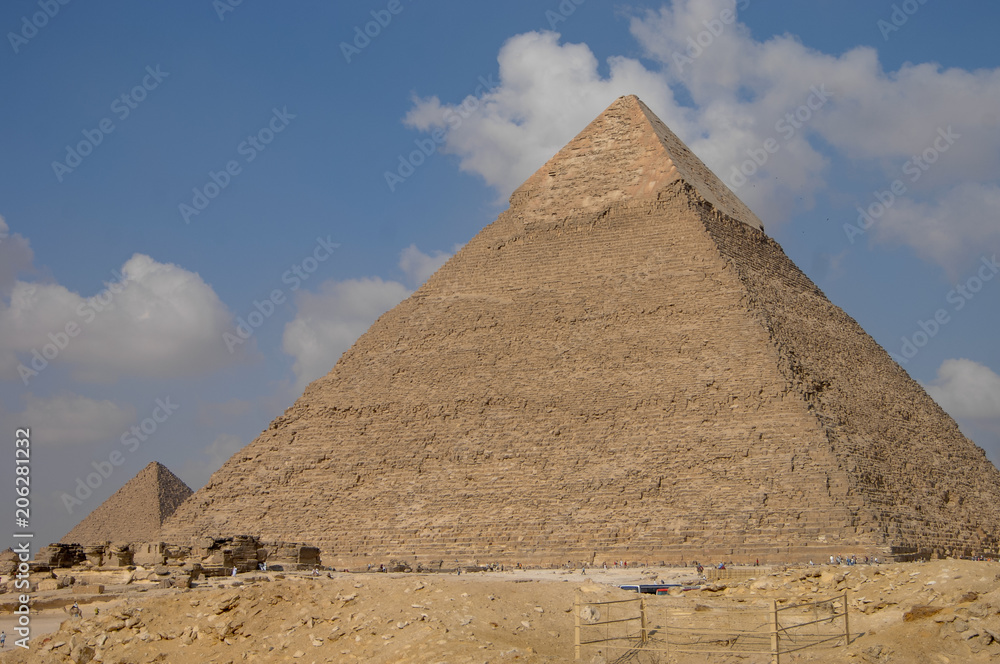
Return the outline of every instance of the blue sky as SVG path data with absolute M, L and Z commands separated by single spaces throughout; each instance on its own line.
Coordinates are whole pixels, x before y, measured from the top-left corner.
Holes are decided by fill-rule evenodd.
M 619 4 L 589 0 L 489 3 L 380 1 L 350 4 L 229 2 L 140 3 L 16 0 L 0 8 L 0 74 L 6 91 L 0 107 L 0 431 L 32 428 L 32 527 L 43 542 L 54 541 L 150 461 L 160 460 L 195 488 L 293 402 L 308 382 L 322 375 L 379 314 L 396 304 L 503 209 L 511 191 L 619 95 L 636 93 L 754 209 L 794 261 L 918 379 L 996 463 L 1000 460 L 1000 352 L 996 343 L 1000 290 L 991 262 L 1000 247 L 1000 55 L 994 44 L 1000 9 L 995 3 L 713 0 Z M 97 488 L 77 493 L 78 483 L 103 470 Z M 873 213 L 861 228 L 858 207 Z

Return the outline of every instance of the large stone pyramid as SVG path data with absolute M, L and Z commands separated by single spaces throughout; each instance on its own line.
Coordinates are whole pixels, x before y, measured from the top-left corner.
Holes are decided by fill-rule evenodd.
M 831 303 L 763 231 L 761 222 L 635 96 L 620 98 L 512 194 L 510 208 L 468 243 L 414 294 L 382 317 L 266 431 L 232 458 L 166 522 L 164 536 L 180 542 L 194 536 L 245 533 L 318 544 L 325 560 L 344 565 L 390 558 L 534 562 L 719 559 L 806 560 L 836 553 L 869 555 L 996 550 L 1000 512 L 1000 473 L 937 405 L 853 319 Z
M 152 542 L 160 540 L 160 530 L 163 523 L 193 492 L 185 483 L 159 462 L 151 462 L 123 486 L 87 516 L 63 538 L 60 542 L 90 545 L 119 541 L 136 542 Z

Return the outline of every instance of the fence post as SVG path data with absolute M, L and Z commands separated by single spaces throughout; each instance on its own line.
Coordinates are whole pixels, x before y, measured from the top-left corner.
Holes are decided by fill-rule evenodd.
M 578 593 L 577 593 L 574 598 L 575 631 L 575 660 L 578 661 L 581 659 L 581 612 L 580 597 Z
M 641 632 L 641 643 L 646 645 L 647 639 L 647 623 L 644 597 L 640 594 L 640 610 Z
M 850 634 L 848 612 L 848 592 L 845 590 L 843 598 L 843 602 L 845 623 L 845 632 L 846 640 L 845 647 L 849 646 L 850 642 Z
M 772 631 L 771 648 L 773 656 L 773 664 L 780 664 L 780 650 L 779 629 L 778 610 L 777 601 L 772 601 L 773 610 L 772 613 Z

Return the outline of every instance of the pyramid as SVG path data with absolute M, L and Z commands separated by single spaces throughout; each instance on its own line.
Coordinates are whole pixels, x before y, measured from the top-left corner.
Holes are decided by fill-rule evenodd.
M 62 538 L 61 542 L 89 545 L 120 541 L 135 542 L 154 542 L 160 540 L 160 530 L 163 523 L 183 501 L 193 494 L 192 490 L 166 467 L 157 462 L 151 462 L 136 475 L 92 512 Z
M 383 316 L 265 432 L 226 462 L 164 525 L 164 537 L 180 543 L 196 536 L 244 533 L 317 544 L 333 565 L 349 565 L 386 559 L 535 562 L 634 560 L 810 560 L 836 554 L 895 556 L 996 551 L 1000 519 L 1000 473 L 931 398 L 855 321 L 828 300 L 764 232 L 760 221 L 636 96 L 621 97 L 511 195 L 509 209 L 470 241 L 410 297 Z

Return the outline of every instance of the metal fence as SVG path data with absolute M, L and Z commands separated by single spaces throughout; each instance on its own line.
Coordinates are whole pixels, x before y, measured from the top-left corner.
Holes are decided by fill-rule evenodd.
M 822 600 L 797 603 L 773 601 L 740 602 L 729 600 L 695 600 L 684 597 L 638 595 L 634 598 L 618 600 L 589 600 L 578 593 L 575 603 L 575 656 L 577 660 L 590 659 L 597 655 L 610 662 L 658 662 L 661 655 L 686 654 L 708 655 L 715 654 L 758 656 L 757 660 L 780 664 L 783 655 L 809 648 L 846 646 L 850 641 L 847 593 Z

